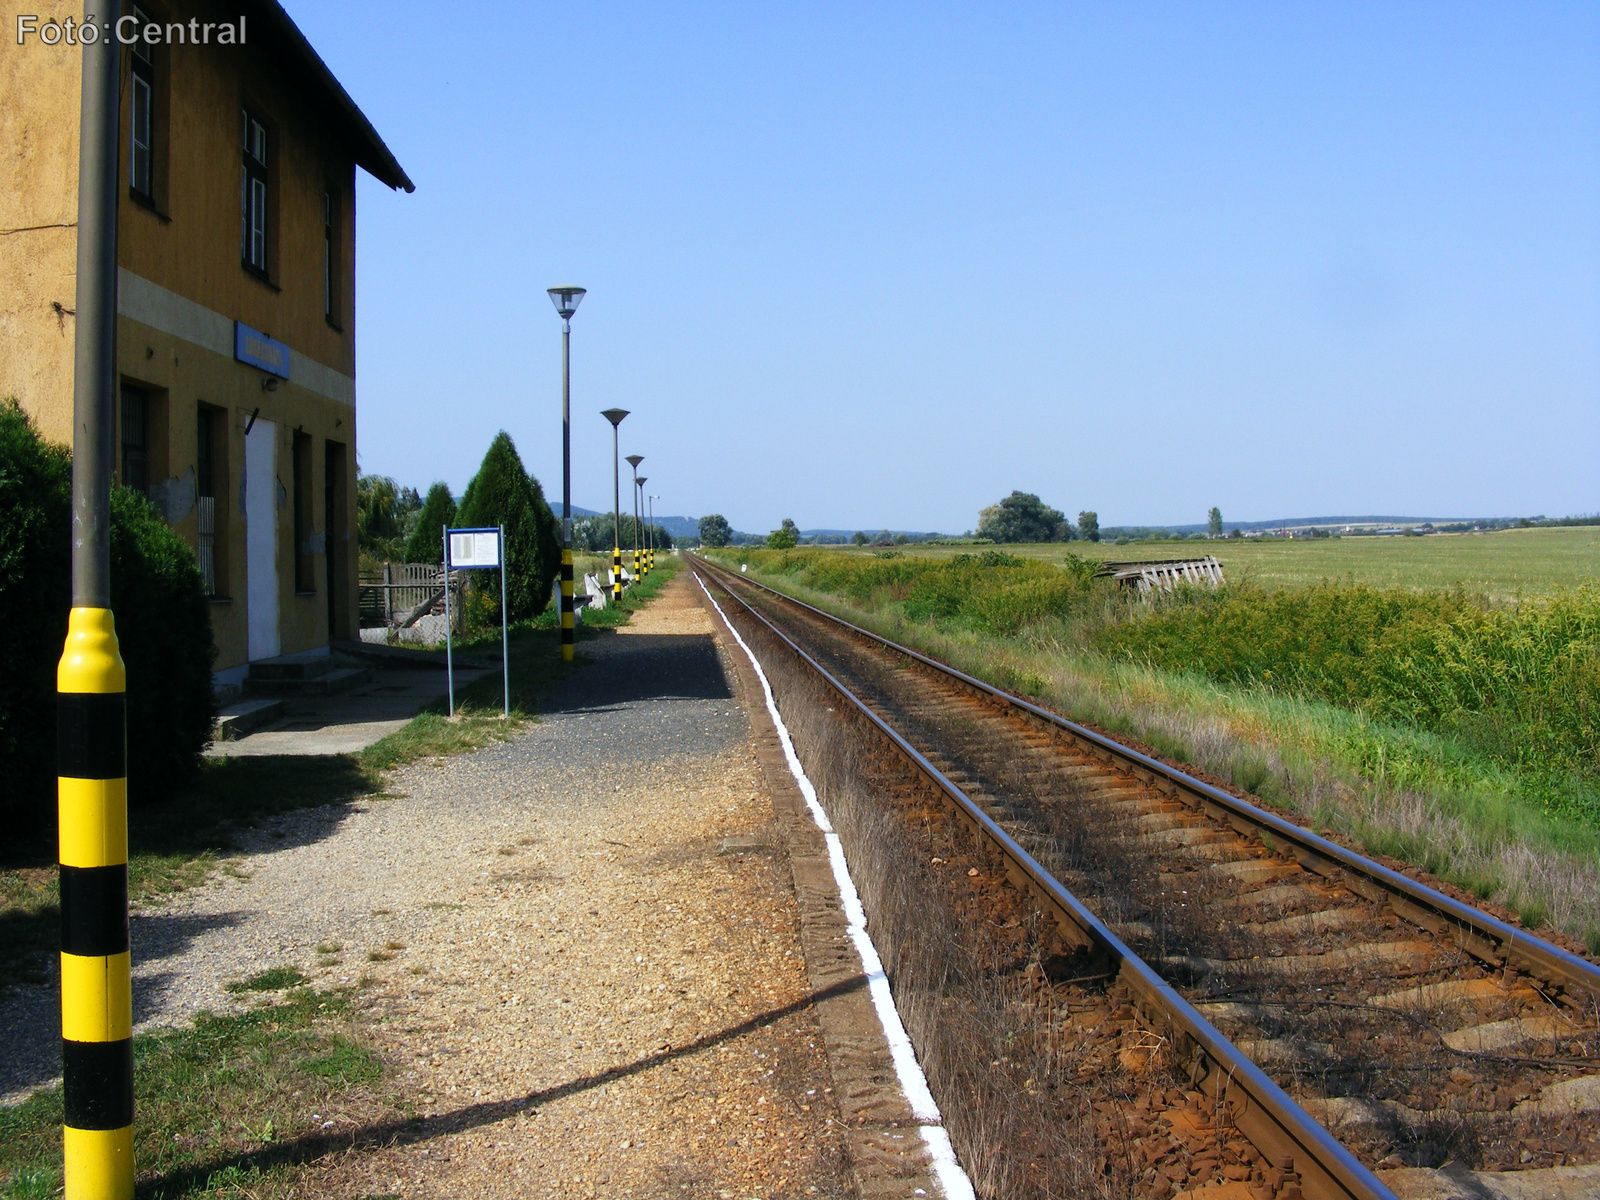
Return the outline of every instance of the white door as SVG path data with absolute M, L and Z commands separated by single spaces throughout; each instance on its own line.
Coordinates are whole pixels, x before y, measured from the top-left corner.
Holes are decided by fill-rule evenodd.
M 280 653 L 277 513 L 276 428 L 273 422 L 257 419 L 246 436 L 245 471 L 245 515 L 246 519 L 248 656 L 251 661 L 274 657 Z

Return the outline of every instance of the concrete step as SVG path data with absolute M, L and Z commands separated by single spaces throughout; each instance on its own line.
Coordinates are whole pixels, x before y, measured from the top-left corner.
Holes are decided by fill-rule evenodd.
M 249 668 L 249 681 L 254 682 L 312 679 L 325 675 L 333 668 L 331 655 L 290 654 L 251 662 Z
M 331 643 L 336 666 L 345 666 L 365 664 L 382 669 L 436 669 L 444 672 L 447 665 L 445 652 L 441 649 L 429 650 L 399 647 L 341 639 L 336 639 Z M 486 657 L 466 655 L 457 650 L 454 656 L 454 663 L 457 669 L 468 668 L 498 668 L 501 664 L 497 649 Z
M 214 727 L 213 741 L 226 741 L 237 740 L 282 717 L 285 707 L 284 700 L 267 698 L 252 698 L 233 701 L 219 711 Z
M 352 690 L 370 681 L 373 673 L 367 668 L 332 668 L 311 677 L 256 678 L 252 664 L 252 675 L 245 680 L 246 695 L 258 696 L 305 697 L 330 695 Z

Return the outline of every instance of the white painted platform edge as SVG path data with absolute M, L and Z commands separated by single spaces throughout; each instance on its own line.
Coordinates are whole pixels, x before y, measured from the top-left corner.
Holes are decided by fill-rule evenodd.
M 766 705 L 784 751 L 786 762 L 828 847 L 830 863 L 839 890 L 851 940 L 859 953 L 868 982 L 870 994 L 888 1044 L 900 1086 L 917 1120 L 934 1169 L 935 1178 L 948 1200 L 975 1200 L 974 1188 L 955 1156 L 936 1104 L 894 1003 L 882 963 L 866 927 L 866 917 L 843 852 L 841 842 L 797 756 L 790 734 L 779 712 L 771 686 L 760 662 L 697 575 L 695 579 L 752 665 L 763 689 Z

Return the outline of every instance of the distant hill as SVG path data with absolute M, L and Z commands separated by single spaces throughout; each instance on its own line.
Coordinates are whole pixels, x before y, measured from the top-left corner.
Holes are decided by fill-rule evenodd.
M 1224 521 L 1224 529 L 1247 531 L 1321 527 L 1337 529 L 1347 526 L 1404 526 L 1430 523 L 1435 525 L 1480 522 L 1487 523 L 1504 522 L 1506 518 L 1417 517 L 1412 516 L 1365 515 L 1361 516 L 1327 516 L 1277 519 L 1260 521 Z M 1208 527 L 1205 523 L 1146 526 L 1102 526 L 1102 536 L 1116 536 L 1121 533 L 1147 532 L 1151 530 L 1165 530 L 1176 533 L 1204 533 Z

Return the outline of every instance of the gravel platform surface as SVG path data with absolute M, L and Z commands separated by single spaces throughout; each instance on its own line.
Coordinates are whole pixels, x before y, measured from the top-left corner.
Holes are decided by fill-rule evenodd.
M 225 986 L 273 966 L 294 965 L 321 987 L 359 983 L 365 1022 L 395 1087 L 426 1120 L 427 1137 L 385 1149 L 332 1157 L 310 1168 L 313 1194 L 335 1196 L 830 1196 L 849 1192 L 840 1118 L 809 995 L 793 890 L 743 713 L 733 692 L 686 572 L 624 629 L 580 648 L 591 659 L 535 726 L 506 744 L 394 771 L 385 796 L 340 809 L 301 810 L 258 830 L 233 872 L 134 919 L 135 1022 L 141 1031 L 248 1003 Z M 11 1098 L 56 1076 L 56 996 L 52 988 L 15 988 L 0 1008 L 0 1086 Z M 753 852 L 719 853 L 727 837 L 755 841 Z

